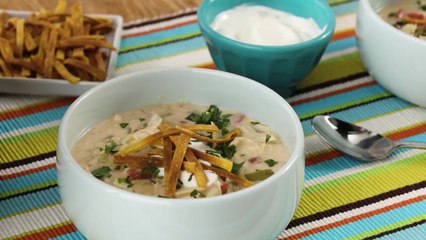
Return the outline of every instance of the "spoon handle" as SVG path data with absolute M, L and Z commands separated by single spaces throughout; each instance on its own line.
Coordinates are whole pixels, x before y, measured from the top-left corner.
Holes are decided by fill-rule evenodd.
M 426 142 L 417 142 L 411 141 L 409 142 L 397 142 L 396 145 L 397 148 L 413 148 L 422 149 L 426 149 Z

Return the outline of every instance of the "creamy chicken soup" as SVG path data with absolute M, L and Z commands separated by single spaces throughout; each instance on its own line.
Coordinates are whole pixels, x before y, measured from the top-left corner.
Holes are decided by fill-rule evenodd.
M 128 191 L 153 196 L 175 198 L 198 198 L 214 196 L 230 193 L 242 189 L 265 179 L 280 169 L 289 157 L 286 147 L 268 126 L 249 117 L 242 113 L 221 110 L 215 106 L 203 106 L 186 103 L 177 103 L 165 105 L 155 105 L 116 114 L 91 128 L 75 145 L 72 150 L 72 155 L 83 168 L 102 181 Z
M 387 6 L 380 11 L 379 15 L 386 21 L 398 29 L 406 33 L 424 40 L 426 40 L 426 0 L 399 0 L 394 3 Z

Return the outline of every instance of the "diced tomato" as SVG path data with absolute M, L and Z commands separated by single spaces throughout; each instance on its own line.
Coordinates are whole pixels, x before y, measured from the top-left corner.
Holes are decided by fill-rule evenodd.
M 128 172 L 129 179 L 130 181 L 138 179 L 142 179 L 141 173 L 141 169 L 134 168 L 130 168 L 129 170 L 128 168 L 127 174 Z
M 222 194 L 226 194 L 227 193 L 229 184 L 226 182 L 221 182 L 220 188 L 221 186 L 221 192 Z
M 247 160 L 251 163 L 259 163 L 261 161 L 260 157 L 253 157 Z
M 424 15 L 421 13 L 411 12 L 413 13 L 408 13 L 407 16 L 413 19 L 424 19 Z

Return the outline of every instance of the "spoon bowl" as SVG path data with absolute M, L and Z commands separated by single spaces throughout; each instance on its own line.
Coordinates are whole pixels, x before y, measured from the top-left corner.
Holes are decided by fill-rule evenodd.
M 395 150 L 399 148 L 406 147 L 426 149 L 426 143 L 416 142 L 404 142 L 394 141 L 388 138 L 364 128 L 329 116 L 319 115 L 312 118 L 312 127 L 317 134 L 331 146 L 344 153 L 361 161 L 370 162 L 386 158 Z

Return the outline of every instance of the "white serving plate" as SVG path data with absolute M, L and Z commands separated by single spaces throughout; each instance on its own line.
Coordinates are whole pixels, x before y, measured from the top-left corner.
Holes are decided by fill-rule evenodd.
M 0 76 L 0 93 L 15 93 L 24 94 L 45 95 L 68 96 L 78 96 L 95 86 L 103 82 L 82 81 L 74 85 L 65 80 L 59 79 L 42 79 L 28 78 L 6 77 Z M 121 34 L 123 24 L 123 20 L 121 16 L 117 15 L 91 14 L 84 14 L 93 17 L 98 17 L 111 19 L 113 23 L 113 31 L 105 36 L 113 45 L 117 50 L 117 51 L 111 51 L 108 62 L 107 73 L 107 80 L 113 77 L 112 72 L 118 55 L 118 51 L 120 46 Z M 25 11 L 5 10 L 9 15 L 22 18 L 26 18 L 31 14 L 36 12 Z

